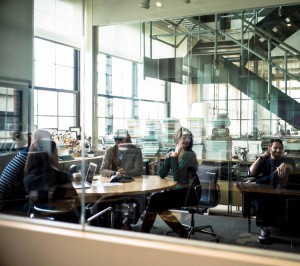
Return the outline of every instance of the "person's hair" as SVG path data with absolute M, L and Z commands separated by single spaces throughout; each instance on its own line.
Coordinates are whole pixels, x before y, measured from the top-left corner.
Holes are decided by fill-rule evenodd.
M 269 144 L 271 147 L 274 142 L 280 143 L 283 147 L 283 143 L 281 139 L 271 139 Z
M 33 142 L 30 147 L 24 170 L 25 175 L 27 174 L 34 169 L 46 170 L 48 168 L 54 165 L 53 156 L 56 149 L 56 144 L 54 141 L 50 140 L 39 140 L 34 142 Z
M 174 134 L 174 138 L 173 136 L 174 142 L 176 144 L 177 144 L 181 138 L 182 136 L 187 135 L 190 137 L 190 141 L 188 146 L 187 149 L 188 150 L 192 150 L 193 146 L 193 136 L 192 132 L 188 129 L 184 127 L 180 127 L 179 130 L 178 128 Z
M 130 138 L 130 136 L 128 130 L 124 129 L 119 129 L 115 131 L 113 135 L 114 140 L 116 141 L 114 142 L 121 141 L 125 138 Z
M 39 140 L 44 139 L 51 140 L 52 138 L 51 133 L 49 131 L 41 129 L 36 129 L 33 133 L 31 137 L 31 141 L 32 143 Z

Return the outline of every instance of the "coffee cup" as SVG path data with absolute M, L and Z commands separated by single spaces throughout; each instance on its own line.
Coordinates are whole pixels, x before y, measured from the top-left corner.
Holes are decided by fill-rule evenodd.
M 73 179 L 75 183 L 80 183 L 82 180 L 82 173 L 80 172 L 76 172 L 78 173 L 73 173 Z

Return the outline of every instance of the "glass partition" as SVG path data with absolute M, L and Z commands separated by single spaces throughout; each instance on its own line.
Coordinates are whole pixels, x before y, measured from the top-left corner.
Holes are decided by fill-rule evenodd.
M 261 249 L 295 253 L 299 252 L 298 211 L 300 200 L 298 179 L 300 175 L 299 162 L 300 99 L 299 86 L 299 52 L 297 46 L 299 39 L 299 5 L 187 17 L 179 17 L 128 24 L 95 27 L 93 31 L 94 45 L 92 55 L 89 46 L 73 47 L 64 45 L 62 35 L 58 43 L 52 35 L 47 34 L 41 39 L 35 37 L 34 58 L 32 63 L 35 67 L 35 88 L 27 91 L 4 87 L 0 88 L 1 113 L 0 120 L 0 151 L 2 172 L 9 162 L 27 143 L 16 143 L 18 139 L 27 140 L 24 134 L 37 129 L 47 129 L 56 145 L 59 158 L 57 169 L 68 174 L 70 189 L 76 192 L 76 208 L 72 205 L 71 211 L 77 219 L 67 221 L 77 224 L 79 229 L 96 231 L 100 228 L 119 230 L 129 230 L 137 234 L 149 232 L 169 239 L 179 234 L 165 234 L 170 228 L 195 241 L 218 242 L 232 246 L 243 246 L 255 251 Z M 152 200 L 151 195 L 166 195 L 162 191 L 173 192 L 189 185 L 185 178 L 191 174 L 186 170 L 185 175 L 174 179 L 188 149 L 176 148 L 176 131 L 181 128 L 183 136 L 178 139 L 193 144 L 192 148 L 202 192 L 190 213 L 181 211 L 186 201 L 166 218 L 162 213 L 175 207 L 167 196 L 159 196 L 151 218 L 156 217 L 152 228 L 147 221 Z M 248 176 L 251 165 L 266 156 L 270 139 L 285 146 L 277 148 L 292 166 L 287 182 L 274 187 L 272 182 L 263 192 L 253 178 Z M 39 219 L 47 218 L 50 225 L 71 210 L 62 210 L 60 205 L 45 213 L 25 196 L 26 205 L 21 214 L 12 210 L 7 213 Z M 210 224 L 215 232 L 211 235 L 186 231 L 174 224 L 174 216 L 182 224 L 194 226 Z M 268 210 L 263 217 L 259 216 L 257 205 L 262 200 Z M 34 110 L 29 115 L 19 106 L 25 106 Z M 214 193 L 214 202 L 204 202 Z M 177 154 L 180 158 L 175 163 L 171 157 Z M 192 212 L 196 212 L 195 221 L 190 218 Z M 212 179 L 200 180 L 208 175 Z M 56 214 L 50 211 L 63 211 Z M 175 201 L 181 196 L 171 198 Z
M 249 167 L 267 150 L 269 141 L 274 138 L 282 140 L 284 144 L 297 142 L 299 131 L 299 95 L 298 91 L 299 77 L 295 67 L 298 63 L 299 52 L 293 41 L 298 35 L 296 26 L 287 22 L 296 16 L 291 7 L 277 7 L 213 15 L 170 18 L 158 21 L 144 22 L 138 31 L 144 46 L 142 63 L 132 60 L 130 68 L 132 80 L 129 84 L 132 96 L 113 95 L 111 81 L 118 77 L 111 71 L 116 63 L 115 56 L 121 57 L 118 52 L 107 54 L 100 48 L 109 46 L 104 39 L 99 37 L 98 64 L 96 87 L 104 93 L 98 94 L 99 102 L 101 97 L 106 99 L 107 104 L 99 106 L 98 123 L 102 125 L 98 129 L 99 135 L 104 134 L 103 138 L 110 134 L 118 127 L 125 127 L 139 134 L 133 134 L 142 150 L 143 158 L 150 162 L 151 174 L 158 174 L 169 148 L 174 146 L 173 134 L 180 127 L 185 127 L 192 131 L 194 138 L 194 148 L 199 164 L 218 168 L 218 184 L 221 196 L 217 206 L 209 210 L 208 220 L 224 219 L 224 227 L 228 227 L 228 233 L 220 229 L 220 235 L 224 234 L 223 243 L 259 248 L 266 247 L 257 241 L 261 229 L 260 222 L 256 220 L 255 215 L 246 213 L 249 209 L 245 200 L 245 190 L 244 185 L 251 181 L 248 175 Z M 123 97 L 134 105 L 126 104 L 126 108 L 131 108 L 131 114 L 120 108 L 121 113 L 109 112 L 115 108 L 114 99 Z M 283 228 L 286 224 L 284 222 L 278 226 L 271 223 L 273 238 L 288 236 Z M 285 148 L 283 156 L 294 159 L 295 165 L 293 172 L 299 172 L 298 153 Z M 158 228 L 150 232 L 163 235 L 168 229 L 158 217 L 155 224 Z M 141 212 L 141 218 L 137 224 L 133 224 L 133 231 L 141 231 L 145 212 Z M 287 244 L 286 248 L 273 245 L 270 249 L 292 252 Z M 210 238 L 194 235 L 195 240 L 214 241 Z M 131 62 L 127 55 L 118 61 L 124 61 L 121 65 Z M 137 29 L 136 24 L 127 24 L 126 29 Z M 178 216 L 181 220 L 189 221 L 185 213 Z M 285 212 L 296 212 L 296 210 L 283 207 Z M 296 221 L 285 216 L 287 224 Z M 114 25 L 113 35 L 118 37 L 118 31 Z M 290 197 L 280 199 L 280 203 L 289 201 Z M 138 51 L 142 48 L 138 44 L 134 49 Z M 231 231 L 232 237 L 225 236 Z M 244 229 L 236 229 L 244 224 Z M 143 207 L 150 203 L 146 200 Z M 102 30 L 99 26 L 99 36 Z M 131 30 L 128 37 L 133 35 Z

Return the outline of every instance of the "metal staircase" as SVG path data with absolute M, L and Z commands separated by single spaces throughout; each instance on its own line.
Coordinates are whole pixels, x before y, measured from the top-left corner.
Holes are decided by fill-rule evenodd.
M 295 100 L 277 88 L 273 86 L 269 87 L 269 85 L 267 81 L 243 66 L 239 67 L 234 64 L 223 58 L 222 67 L 218 71 L 218 75 L 214 79 L 215 83 L 228 83 L 237 88 L 246 95 L 265 108 L 291 125 L 300 130 L 300 103 Z
M 171 19 L 165 22 L 175 28 L 173 33 L 153 36 L 153 39 L 161 41 L 162 37 L 169 37 L 173 34 L 174 38 L 182 37 L 181 41 L 168 44 L 177 49 L 185 38 L 189 38 L 192 49 L 184 58 L 158 59 L 146 59 L 148 65 L 151 65 L 151 76 L 155 77 L 154 73 L 158 73 L 157 77 L 168 81 L 185 82 L 181 75 L 190 74 L 189 82 L 196 84 L 217 83 L 229 83 L 261 105 L 294 127 L 300 130 L 300 103 L 296 101 L 285 93 L 271 84 L 275 75 L 282 80 L 295 80 L 300 82 L 299 75 L 299 69 L 289 69 L 289 65 L 294 62 L 300 63 L 300 52 L 286 43 L 285 41 L 300 29 L 300 5 L 294 6 L 281 7 L 250 12 L 246 12 L 209 16 L 205 19 L 200 17 Z M 250 65 L 256 65 L 260 62 L 266 62 L 268 66 L 263 75 Z M 231 22 L 228 18 L 237 20 L 241 24 L 240 32 L 231 29 Z M 166 78 L 160 75 L 161 70 L 156 71 L 161 65 L 163 70 L 167 67 L 172 70 L 168 74 L 171 78 Z M 279 57 L 273 55 L 274 47 L 282 53 Z M 178 71 L 179 64 L 183 64 L 181 71 Z M 185 73 L 185 69 L 189 69 L 189 73 Z M 147 65 L 145 73 L 147 77 Z

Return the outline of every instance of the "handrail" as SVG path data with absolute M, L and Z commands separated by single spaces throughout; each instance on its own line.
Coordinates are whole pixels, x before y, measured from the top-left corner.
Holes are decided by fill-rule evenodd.
M 149 36 L 153 39 L 157 40 L 173 47 L 177 49 L 182 42 L 181 42 L 175 46 L 158 38 L 161 37 L 173 36 L 173 37 L 185 35 L 197 35 L 210 34 L 212 38 L 215 38 L 215 34 L 217 33 L 227 38 L 238 45 L 242 49 L 244 49 L 252 54 L 265 61 L 271 66 L 277 69 L 277 70 L 295 80 L 300 81 L 300 79 L 272 61 L 270 59 L 251 48 L 241 42 L 237 40 L 229 34 L 219 29 L 214 29 L 199 20 L 194 22 L 191 18 L 186 18 L 189 22 L 194 23 L 194 27 L 189 32 L 159 34 L 151 36 Z M 288 55 L 300 57 L 300 51 L 275 37 L 261 29 L 253 23 L 248 21 L 236 13 L 232 13 L 231 17 L 235 17 L 253 28 L 252 33 L 257 35 L 263 38 L 270 43 L 285 53 L 285 57 Z M 196 25 L 199 25 L 199 31 L 193 31 Z M 175 26 L 179 26 L 183 19 L 182 17 L 181 20 Z
M 251 26 L 255 29 L 255 33 L 257 33 L 262 37 L 267 39 L 268 38 L 275 41 L 271 43 L 273 44 L 280 49 L 287 52 L 289 51 L 285 50 L 281 47 L 276 44 L 278 43 L 283 46 L 284 46 L 289 50 L 294 52 L 297 54 L 292 54 L 293 56 L 297 55 L 300 56 L 300 51 L 283 42 L 270 34 L 261 29 L 252 23 L 244 19 L 240 16 L 235 14 L 234 16 L 240 19 L 244 22 Z
M 223 32 L 218 32 L 222 35 L 223 35 L 231 40 L 242 47 L 243 48 L 252 53 L 261 59 L 268 62 L 272 67 L 274 67 L 283 73 L 287 75 L 293 79 L 294 79 L 300 82 L 300 79 L 295 76 L 279 66 L 266 57 L 265 57 L 262 55 L 261 55 L 252 49 L 244 45 L 229 35 Z

